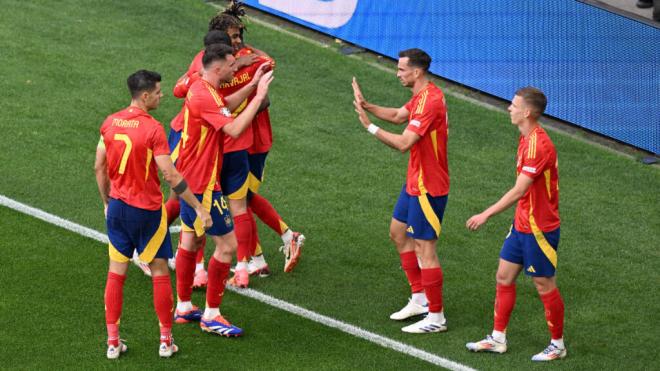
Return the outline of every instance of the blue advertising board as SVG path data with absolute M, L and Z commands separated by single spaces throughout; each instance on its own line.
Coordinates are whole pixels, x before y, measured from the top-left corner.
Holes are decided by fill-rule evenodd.
M 416 47 L 426 50 L 433 59 L 431 71 L 435 74 L 504 99 L 510 99 L 517 88 L 530 85 L 538 87 L 547 94 L 549 101 L 547 114 L 654 153 L 660 153 L 660 29 L 575 0 L 532 1 L 527 0 L 245 0 L 246 4 L 395 59 L 400 50 Z

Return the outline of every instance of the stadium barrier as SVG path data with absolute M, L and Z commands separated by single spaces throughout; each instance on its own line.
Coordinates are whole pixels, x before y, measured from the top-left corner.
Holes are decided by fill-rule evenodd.
M 510 99 L 517 88 L 532 85 L 545 91 L 550 101 L 546 113 L 557 118 L 656 154 L 660 151 L 660 29 L 575 0 L 533 1 L 511 0 L 421 0 L 409 1 L 387 0 L 244 0 L 247 5 L 395 59 L 401 49 L 420 47 L 433 57 L 431 73 L 504 99 Z

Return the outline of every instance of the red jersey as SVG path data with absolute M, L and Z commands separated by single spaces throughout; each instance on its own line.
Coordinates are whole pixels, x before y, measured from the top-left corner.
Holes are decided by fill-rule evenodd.
M 191 86 L 185 100 L 184 107 L 184 126 L 181 139 L 180 152 L 176 165 L 186 180 L 193 193 L 201 194 L 208 190 L 220 190 L 219 175 L 219 169 L 221 168 L 224 138 L 223 126 L 233 121 L 230 110 L 225 107 L 224 98 L 211 84 L 201 78 Z
M 518 202 L 515 212 L 514 226 L 519 232 L 532 233 L 540 231 L 547 232 L 554 230 L 560 226 L 560 221 L 558 209 L 559 197 L 558 179 L 557 156 L 554 145 L 545 131 L 542 127 L 538 126 L 526 137 L 520 135 L 517 157 L 517 175 L 522 173 L 532 178 L 534 182 Z
M 447 195 L 449 191 L 449 175 L 447 161 L 447 140 L 448 134 L 447 111 L 443 92 L 431 82 L 430 82 L 404 106 L 409 112 L 409 122 L 406 129 L 416 133 L 422 137 L 411 147 L 407 175 L 406 192 L 410 195 L 418 196 L 427 193 L 434 197 Z
M 178 98 L 185 98 L 190 87 L 195 82 L 201 78 L 199 74 L 203 66 L 202 61 L 204 50 L 200 50 L 196 55 L 192 61 L 187 72 L 178 80 L 173 89 L 173 95 Z M 181 131 L 183 127 L 183 106 L 181 110 L 170 123 L 171 128 L 176 131 Z
M 252 124 L 253 140 L 253 144 L 248 150 L 251 154 L 268 152 L 272 146 L 273 141 L 271 125 L 268 108 L 256 114 Z M 271 58 L 263 57 L 259 57 L 255 63 L 257 67 L 261 64 L 267 61 L 271 63 L 271 68 L 274 69 L 275 65 L 275 61 Z M 236 53 L 236 57 L 240 57 L 246 55 L 254 53 L 252 49 L 248 48 L 243 48 Z
M 134 207 L 149 210 L 160 210 L 162 205 L 163 197 L 158 176 L 158 170 L 153 157 L 161 155 L 170 155 L 169 148 L 163 127 L 148 113 L 136 107 L 129 107 L 107 117 L 100 128 L 102 143 L 106 150 L 108 173 L 111 184 L 110 197 L 121 200 Z
M 242 88 L 253 80 L 254 76 L 260 65 L 272 62 L 269 58 L 260 56 L 255 59 L 253 64 L 243 67 L 236 72 L 231 82 L 221 84 L 219 91 L 224 96 L 229 96 Z M 232 152 L 241 150 L 245 150 L 251 147 L 253 143 L 253 125 L 251 125 L 237 138 L 225 137 L 225 142 L 224 153 Z M 234 118 L 241 113 L 256 94 L 256 90 L 233 111 Z M 236 53 L 237 57 L 252 53 L 250 49 L 245 48 Z M 244 51 L 249 49 L 249 53 Z

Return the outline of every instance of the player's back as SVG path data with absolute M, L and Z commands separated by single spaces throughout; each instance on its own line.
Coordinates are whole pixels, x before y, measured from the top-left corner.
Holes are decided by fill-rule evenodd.
M 106 151 L 108 171 L 111 184 L 110 197 L 121 200 L 132 206 L 149 210 L 156 210 L 161 208 L 162 198 L 156 164 L 153 158 L 158 155 L 169 155 L 169 150 L 164 131 L 160 123 L 146 112 L 136 107 L 129 107 L 123 110 L 108 116 L 102 125 L 100 131 Z

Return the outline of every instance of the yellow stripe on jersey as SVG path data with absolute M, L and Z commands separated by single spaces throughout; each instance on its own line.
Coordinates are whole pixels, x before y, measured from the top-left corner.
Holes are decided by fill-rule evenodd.
M 248 103 L 248 100 L 246 99 L 241 102 L 241 103 L 234 111 L 232 114 L 232 117 L 236 118 L 246 107 Z
M 165 238 L 167 234 L 167 212 L 163 203 L 161 210 L 161 219 L 158 228 L 152 237 L 148 242 L 141 254 L 139 256 L 140 260 L 147 263 L 151 263 L 158 251 L 162 245 Z
M 536 148 L 537 136 L 535 132 L 534 133 L 530 135 L 528 143 L 528 154 L 527 159 L 534 159 L 536 156 Z
M 197 153 L 198 157 L 203 148 L 204 143 L 208 133 L 208 129 L 207 127 L 202 125 L 201 128 L 200 138 L 198 144 Z
M 425 217 L 436 233 L 436 237 L 439 237 L 441 232 L 441 224 L 430 203 L 427 196 L 427 192 L 423 192 L 418 198 L 421 207 Z
M 546 239 L 541 230 L 540 230 L 535 222 L 535 219 L 532 213 L 533 209 L 531 205 L 531 200 L 530 200 L 529 223 L 533 234 L 539 246 L 544 254 L 555 268 L 557 267 L 557 254 L 555 250 L 549 243 Z
M 551 173 L 550 169 L 544 170 L 545 184 L 548 195 L 548 199 L 550 200 L 552 199 L 551 188 Z
M 222 100 L 215 89 L 205 81 L 204 82 L 209 92 L 213 98 L 218 107 L 223 107 L 224 105 L 222 102 Z
M 421 95 L 415 112 L 416 114 L 420 114 L 422 113 L 425 106 L 426 101 L 428 94 L 428 90 L 424 90 Z
M 176 162 L 178 158 L 181 145 L 181 140 L 179 140 L 179 141 L 170 155 L 172 162 Z
M 430 134 L 432 142 L 434 153 L 437 162 L 438 161 L 439 161 L 438 149 L 437 140 L 437 130 L 432 130 Z
M 150 166 L 151 161 L 153 156 L 153 152 L 151 149 L 147 149 L 146 172 L 145 170 L 145 181 L 148 179 Z
M 97 148 L 104 149 L 105 149 L 105 144 L 102 136 L 100 136 L 99 143 L 98 141 Z
M 108 246 L 109 256 L 110 260 L 121 263 L 127 263 L 130 259 L 119 252 L 116 248 L 112 243 L 113 242 L 109 242 Z
M 423 171 L 420 163 L 420 167 L 418 179 L 418 186 L 420 193 L 422 193 L 423 194 L 427 192 L 423 180 Z
M 203 194 L 202 202 L 201 203 L 205 210 L 210 212 L 212 204 L 212 194 L 215 184 L 216 180 L 218 157 L 220 154 L 215 157 L 212 173 L 206 188 Z M 201 220 L 199 217 L 196 217 L 193 224 L 194 230 L 197 237 L 201 237 L 205 234 L 205 230 Z
M 182 142 L 182 148 L 186 149 L 185 148 L 188 137 L 188 129 L 189 115 L 189 111 L 187 107 L 185 107 L 184 114 L 184 126 L 182 134 L 180 141 L 181 144 Z

